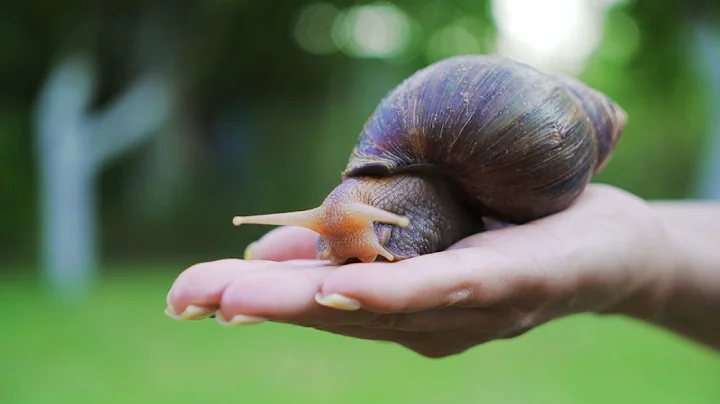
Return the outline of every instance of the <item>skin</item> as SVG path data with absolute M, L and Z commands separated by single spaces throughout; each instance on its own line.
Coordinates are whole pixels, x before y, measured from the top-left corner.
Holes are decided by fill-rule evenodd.
M 315 259 L 316 233 L 302 228 L 281 226 L 248 247 L 249 260 L 228 259 L 194 265 L 178 275 L 167 296 L 167 315 L 192 321 L 214 316 L 220 324 L 237 325 L 274 321 L 308 327 L 350 337 L 396 343 L 431 359 L 455 355 L 492 340 L 514 338 L 555 319 L 579 313 L 627 316 L 675 332 L 720 351 L 720 211 L 720 202 L 648 202 L 612 186 L 590 185 L 572 206 L 557 214 L 521 226 L 491 226 L 491 230 L 466 237 L 444 251 L 396 262 L 359 263 L 337 266 Z

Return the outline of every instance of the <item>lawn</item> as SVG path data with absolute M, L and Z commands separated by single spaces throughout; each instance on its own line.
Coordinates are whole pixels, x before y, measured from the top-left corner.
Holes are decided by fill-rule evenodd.
M 89 302 L 80 309 L 58 310 L 32 284 L 4 279 L 0 284 L 0 301 L 5 309 L 0 335 L 0 403 L 143 403 L 282 402 L 324 404 L 384 402 L 438 403 L 443 402 L 514 403 L 674 403 L 720 403 L 720 357 L 683 340 L 646 326 L 621 319 L 580 316 L 560 320 L 516 339 L 484 345 L 459 356 L 441 360 L 426 359 L 394 345 L 352 339 L 284 325 L 267 324 L 227 329 L 210 320 L 192 323 L 177 322 L 163 315 L 165 296 L 174 276 L 134 275 L 106 278 Z

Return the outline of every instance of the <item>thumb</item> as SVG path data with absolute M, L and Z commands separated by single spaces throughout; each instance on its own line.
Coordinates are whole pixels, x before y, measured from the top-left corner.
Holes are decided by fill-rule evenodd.
M 244 259 L 249 260 L 258 260 L 285 261 L 299 259 L 312 259 L 316 258 L 316 249 L 315 245 L 318 235 L 314 232 L 305 228 L 288 226 L 273 229 L 258 240 L 250 244 L 246 249 Z

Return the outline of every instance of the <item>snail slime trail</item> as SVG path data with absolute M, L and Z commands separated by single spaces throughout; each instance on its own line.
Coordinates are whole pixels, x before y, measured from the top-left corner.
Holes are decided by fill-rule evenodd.
M 302 226 L 318 233 L 317 257 L 338 264 L 379 260 L 396 261 L 441 251 L 463 238 L 485 230 L 481 217 L 486 216 L 502 221 L 521 224 L 554 214 L 567 208 L 582 192 L 594 176 L 607 164 L 627 124 L 626 112 L 609 97 L 573 78 L 548 74 L 511 59 L 494 55 L 468 55 L 448 58 L 421 69 L 398 85 L 378 105 L 361 132 L 338 185 L 317 208 L 302 211 L 233 218 L 234 225 L 251 224 Z

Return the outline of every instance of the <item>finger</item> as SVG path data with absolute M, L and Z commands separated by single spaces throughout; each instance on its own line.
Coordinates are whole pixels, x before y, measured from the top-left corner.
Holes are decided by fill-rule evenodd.
M 358 317 L 364 314 L 358 312 L 356 316 L 339 314 L 328 308 L 319 305 L 315 302 L 314 297 L 323 281 L 335 268 L 331 266 L 304 268 L 291 268 L 287 267 L 279 270 L 250 272 L 236 278 L 225 289 L 219 302 L 220 308 L 219 313 L 227 322 L 240 325 L 246 319 L 259 319 L 286 322 L 309 326 L 329 323 L 342 324 L 350 323 L 349 317 Z
M 193 265 L 181 274 L 172 286 L 167 296 L 168 314 L 175 318 L 187 320 L 197 320 L 215 315 L 221 323 L 234 325 L 253 324 L 269 320 L 304 325 L 356 325 L 374 322 L 379 315 L 362 310 L 355 312 L 345 312 L 331 309 L 317 304 L 314 299 L 323 279 L 336 268 L 317 260 L 297 260 L 282 262 L 233 260 L 229 259 Z
M 203 318 L 213 314 L 226 287 L 236 278 L 246 272 L 266 268 L 269 263 L 262 262 L 250 264 L 234 259 L 227 259 L 193 265 L 181 273 L 170 288 L 166 298 L 168 314 L 174 317 L 191 320 Z
M 487 247 L 475 247 L 436 253 L 393 263 L 350 264 L 339 268 L 327 277 L 322 285 L 319 302 L 344 299 L 350 299 L 356 302 L 355 307 L 381 313 L 402 312 L 414 312 L 455 305 L 480 307 L 508 303 L 513 299 L 527 299 L 548 294 L 563 284 L 560 275 L 546 266 L 541 266 L 529 255 L 508 254 Z M 497 231 L 509 231 L 513 229 L 505 229 Z
M 220 308 L 217 313 L 222 323 L 237 325 L 270 321 L 289 323 L 305 326 L 366 326 L 378 329 L 399 329 L 407 331 L 414 331 L 446 327 L 457 327 L 461 325 L 478 321 L 468 313 L 449 320 L 438 313 L 420 313 L 416 316 L 403 319 L 396 317 L 383 319 L 381 314 L 364 310 L 348 311 L 338 310 L 317 304 L 315 298 L 324 280 L 338 269 L 334 266 L 326 265 L 321 267 L 277 269 L 247 272 L 235 277 L 225 288 L 217 304 Z
M 311 259 L 316 257 L 316 248 L 315 246 L 318 234 L 308 229 L 297 227 L 286 226 L 277 228 L 269 232 L 248 247 L 245 258 L 255 260 L 284 261 L 294 259 Z
M 432 310 L 415 313 L 400 313 L 380 314 L 362 310 L 349 312 L 336 310 L 317 304 L 314 298 L 325 278 L 337 271 L 337 267 L 327 265 L 323 267 L 315 267 L 288 269 L 278 269 L 248 272 L 235 277 L 225 289 L 219 303 L 222 320 L 242 324 L 249 322 L 255 323 L 266 320 L 291 323 L 308 326 L 352 326 L 359 325 L 370 329 L 415 332 L 454 330 L 473 328 L 494 329 L 507 326 L 513 319 L 499 319 L 495 313 L 477 309 L 461 308 L 452 308 Z
M 192 320 L 204 318 L 213 315 L 219 305 L 220 299 L 226 288 L 236 279 L 247 272 L 277 270 L 283 268 L 287 269 L 289 265 L 282 265 L 278 263 L 267 261 L 256 261 L 250 262 L 233 259 L 225 259 L 193 265 L 181 273 L 170 288 L 166 298 L 168 315 L 179 319 Z M 316 260 L 294 260 L 285 262 L 295 268 L 324 265 Z

